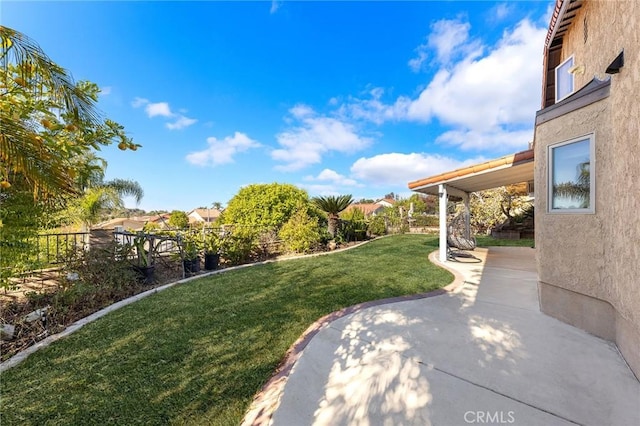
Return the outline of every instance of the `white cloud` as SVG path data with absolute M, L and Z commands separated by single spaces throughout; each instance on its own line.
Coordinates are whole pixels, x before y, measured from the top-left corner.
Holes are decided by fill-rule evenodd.
M 353 119 L 370 121 L 379 125 L 387 121 L 392 121 L 405 120 L 406 118 L 411 99 L 404 97 L 399 97 L 393 105 L 385 104 L 381 98 L 384 94 L 383 88 L 375 88 L 367 93 L 371 96 L 367 99 L 361 99 L 350 97 L 348 102 L 341 105 L 338 109 L 338 115 L 346 120 Z
M 431 25 L 431 32 L 427 39 L 426 43 L 422 44 L 415 49 L 417 57 L 411 59 L 408 63 L 413 72 L 418 72 L 423 68 L 424 64 L 431 56 L 435 56 L 436 61 L 443 65 L 447 65 L 455 57 L 466 56 L 473 53 L 475 56 L 481 52 L 481 46 L 479 42 L 473 41 L 466 43 L 469 38 L 469 31 L 471 27 L 469 23 L 457 19 L 455 20 L 443 20 L 437 21 Z
M 373 185 L 400 185 L 405 186 L 408 182 L 484 161 L 483 157 L 478 157 L 461 161 L 444 156 L 421 153 L 404 154 L 400 153 L 388 153 L 366 158 L 360 158 L 351 166 L 351 173 L 361 180 Z
M 172 117 L 173 115 L 167 102 L 159 102 L 157 103 L 150 103 L 146 105 L 145 110 L 149 118 L 156 116 Z
M 178 130 L 192 125 L 196 123 L 198 121 L 197 120 L 180 115 L 173 123 L 167 123 L 165 126 L 171 130 Z
M 436 138 L 436 142 L 457 146 L 464 150 L 484 149 L 491 150 L 497 147 L 506 148 L 510 150 L 525 149 L 533 139 L 533 132 L 531 129 L 517 130 L 496 129 L 486 132 L 479 132 L 471 130 L 452 130 L 444 133 Z
M 333 185 L 315 184 L 307 184 L 303 183 L 297 185 L 304 189 L 312 196 L 334 196 L 343 194 Z
M 497 20 L 501 20 L 511 14 L 513 7 L 507 3 L 501 3 L 497 5 L 496 5 L 493 11 Z
M 282 1 L 274 0 L 272 0 L 271 4 L 270 13 L 273 14 L 277 12 L 279 10 L 283 3 Z
M 539 104 L 541 82 L 540 55 L 546 30 L 534 26 L 527 20 L 523 20 L 512 32 L 505 32 L 497 46 L 486 56 L 475 59 L 468 57 L 461 61 L 450 71 L 441 68 L 431 82 L 409 106 L 407 113 L 407 118 L 418 121 L 428 121 L 435 117 L 443 123 L 462 126 L 469 129 L 486 131 L 505 124 L 522 123 L 530 123 Z
M 302 169 L 310 165 L 320 163 L 324 154 L 331 152 L 352 153 L 367 147 L 371 142 L 370 138 L 358 135 L 354 126 L 346 121 L 319 115 L 309 107 L 304 105 L 297 105 L 289 111 L 296 125 L 276 135 L 276 139 L 281 147 L 272 151 L 271 156 L 274 160 L 285 163 L 284 165 L 279 165 L 275 168 L 282 171 L 294 171 Z
M 131 103 L 132 107 L 137 108 L 138 108 L 149 103 L 149 102 L 147 99 L 138 97 L 135 97 L 133 101 Z
M 446 65 L 454 54 L 469 52 L 478 43 L 464 44 L 468 41 L 469 35 L 469 31 L 471 27 L 469 23 L 458 20 L 442 20 L 435 22 L 432 26 L 432 31 L 428 38 L 428 46 L 436 50 L 436 56 L 439 62 Z M 456 51 L 461 49 L 461 53 Z
M 234 162 L 234 155 L 244 152 L 252 148 L 256 148 L 261 146 L 258 142 L 250 138 L 245 133 L 235 132 L 234 136 L 228 136 L 221 140 L 214 137 L 207 138 L 208 147 L 204 150 L 190 153 L 186 156 L 187 161 L 192 164 L 200 166 L 215 166 Z
M 491 47 L 481 47 L 480 41 L 469 39 L 469 25 L 459 21 L 440 21 L 432 26 L 433 32 L 428 38 L 428 46 L 441 61 L 454 58 L 448 65 L 443 63 L 430 81 L 417 97 L 400 96 L 390 103 L 384 103 L 380 93 L 371 93 L 369 97 L 364 99 L 351 98 L 339 108 L 340 116 L 350 119 L 366 120 L 379 124 L 388 121 L 413 121 L 427 123 L 435 119 L 452 129 L 438 138 L 438 142 L 461 146 L 467 149 L 501 149 L 505 147 L 524 148 L 532 136 L 532 128 L 535 111 L 539 109 L 541 80 L 541 57 L 546 28 L 524 19 L 513 28 L 504 32 L 498 43 Z
M 360 186 L 356 180 L 348 178 L 340 174 L 333 170 L 329 169 L 323 169 L 316 177 L 310 176 L 305 177 L 305 180 L 310 181 L 330 182 L 336 185 L 345 186 Z
M 197 119 L 189 118 L 184 115 L 187 111 L 184 109 L 180 109 L 181 114 L 172 112 L 168 102 L 163 102 L 151 103 L 148 99 L 137 97 L 131 102 L 132 107 L 137 108 L 144 106 L 148 117 L 151 118 L 158 116 L 164 117 L 168 119 L 172 119 L 173 121 L 165 124 L 166 127 L 171 130 L 179 130 L 190 126 L 196 123 Z
M 99 95 L 102 96 L 107 96 L 111 94 L 112 92 L 112 87 L 110 86 L 104 86 L 106 87 L 101 87 L 100 90 Z

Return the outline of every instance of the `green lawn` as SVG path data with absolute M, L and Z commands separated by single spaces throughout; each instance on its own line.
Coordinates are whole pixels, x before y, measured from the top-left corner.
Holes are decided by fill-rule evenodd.
M 497 239 L 490 236 L 475 236 L 478 248 L 479 247 L 504 246 L 530 247 L 534 247 L 534 239 L 521 239 L 517 240 L 505 239 Z
M 326 314 L 360 302 L 428 291 L 447 285 L 454 279 L 451 274 L 431 264 L 426 256 L 437 247 L 437 236 L 417 235 L 400 235 L 374 241 L 359 248 L 331 255 L 269 264 L 225 273 L 177 286 L 116 311 L 31 356 L 19 366 L 2 374 L 0 391 L 2 396 L 0 421 L 1 425 L 50 424 L 78 425 L 97 424 L 195 424 L 238 425 L 254 395 L 269 378 L 289 347 L 312 322 Z

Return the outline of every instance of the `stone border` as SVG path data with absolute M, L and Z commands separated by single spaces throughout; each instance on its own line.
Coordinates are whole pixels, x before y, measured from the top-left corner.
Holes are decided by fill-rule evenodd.
M 278 407 L 287 381 L 290 373 L 306 347 L 315 335 L 323 329 L 329 326 L 332 322 L 344 317 L 361 311 L 368 308 L 378 306 L 400 302 L 422 299 L 459 292 L 465 283 L 465 278 L 459 271 L 438 260 L 439 248 L 429 254 L 428 259 L 434 264 L 446 269 L 454 275 L 454 280 L 448 285 L 430 292 L 384 299 L 357 304 L 329 314 L 319 319 L 309 327 L 305 331 L 287 351 L 283 360 L 272 376 L 256 395 L 241 424 L 243 426 L 261 426 L 270 424 L 274 413 Z
M 245 264 L 213 271 L 172 282 L 146 291 L 115 303 L 94 313 L 71 324 L 61 332 L 50 336 L 42 340 L 22 351 L 0 364 L 0 373 L 14 367 L 19 364 L 32 354 L 39 350 L 48 346 L 54 342 L 77 331 L 85 325 L 90 323 L 102 317 L 111 312 L 159 292 L 163 291 L 176 285 L 186 283 L 198 279 L 230 271 L 266 264 L 299 259 L 322 256 L 347 251 L 361 246 L 375 240 L 389 236 L 384 236 L 365 241 L 355 245 L 342 249 L 305 255 L 288 257 L 284 257 L 258 262 Z

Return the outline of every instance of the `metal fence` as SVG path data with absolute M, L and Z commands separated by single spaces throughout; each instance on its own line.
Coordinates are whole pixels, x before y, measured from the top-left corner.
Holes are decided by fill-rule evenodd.
M 41 234 L 36 237 L 35 244 L 35 263 L 41 267 L 52 266 L 62 264 L 68 261 L 73 254 L 87 250 L 89 246 L 89 232 L 75 232 L 73 233 Z

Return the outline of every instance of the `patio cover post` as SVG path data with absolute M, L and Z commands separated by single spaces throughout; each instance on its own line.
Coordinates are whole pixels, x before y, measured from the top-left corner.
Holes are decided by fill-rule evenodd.
M 439 256 L 439 260 L 442 262 L 446 262 L 447 258 L 447 203 L 448 199 L 447 194 L 447 188 L 445 184 L 440 184 L 439 187 Z

